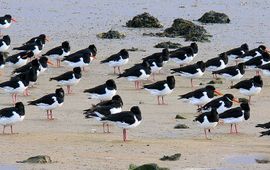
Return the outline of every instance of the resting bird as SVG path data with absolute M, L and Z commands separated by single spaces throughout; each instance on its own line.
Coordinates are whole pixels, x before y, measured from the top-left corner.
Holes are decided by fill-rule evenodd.
M 34 56 L 38 56 L 41 52 L 43 48 L 43 45 L 41 40 L 39 39 L 37 40 L 33 43 L 24 45 L 22 46 L 13 48 L 13 50 L 19 50 L 29 52 L 31 52 L 29 51 L 33 52 Z
M 228 63 L 228 58 L 226 53 L 222 53 L 220 54 L 218 55 L 220 56 L 207 60 L 205 63 L 206 71 L 218 71 L 223 69 L 226 68 L 226 67 Z M 213 74 L 213 76 L 217 76 L 215 75 Z
M 228 56 L 229 60 L 234 61 L 236 61 L 236 65 L 237 63 L 237 62 L 236 58 L 240 56 L 241 56 L 247 52 L 248 52 L 249 48 L 247 44 L 245 43 L 240 46 L 241 47 L 234 48 L 230 50 L 226 51 L 226 52 Z
M 23 45 L 27 45 L 35 43 L 39 40 L 41 42 L 42 46 L 43 49 L 46 42 L 47 41 L 49 41 L 47 36 L 44 34 L 40 34 L 39 36 L 31 38 L 31 39 L 24 43 L 23 44 Z
M 6 29 L 10 27 L 13 20 L 13 22 L 16 22 L 16 20 L 9 14 L 7 14 L 3 16 L 0 16 L 0 36 L 1 34 L 1 29 Z
M 242 55 L 241 55 L 237 57 L 236 58 L 236 59 L 242 61 L 240 62 L 245 62 L 255 57 L 261 56 L 263 52 L 267 52 L 266 47 L 267 46 L 261 45 L 260 46 L 256 48 L 249 51 L 248 51 Z
M 166 48 L 165 48 L 161 51 L 163 52 L 160 52 L 152 54 L 149 56 L 142 58 L 142 60 L 146 61 L 150 60 L 154 60 L 160 57 L 162 58 L 163 62 L 163 64 L 166 64 L 169 60 L 169 50 Z

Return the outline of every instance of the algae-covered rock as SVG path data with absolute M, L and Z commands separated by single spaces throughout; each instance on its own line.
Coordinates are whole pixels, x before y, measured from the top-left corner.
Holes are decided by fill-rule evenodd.
M 175 161 L 180 159 L 181 155 L 181 153 L 176 153 L 176 154 L 169 156 L 164 155 L 161 159 L 160 157 L 160 160 L 165 161 Z
M 159 43 L 154 46 L 156 48 L 166 48 L 173 49 L 180 48 L 182 45 L 178 43 L 174 43 L 170 41 L 166 41 L 168 42 L 163 42 Z
M 99 38 L 106 39 L 121 39 L 125 37 L 125 34 L 121 33 L 118 31 L 112 30 L 107 31 L 109 32 L 105 32 L 97 34 L 98 39 Z
M 169 168 L 167 168 L 159 167 L 157 164 L 153 163 L 148 163 L 150 164 L 146 164 L 139 166 L 137 166 L 133 164 L 130 164 L 129 169 L 130 170 L 169 170 Z
M 186 118 L 178 114 L 177 114 L 175 118 L 176 119 L 186 119 Z
M 176 125 L 175 125 L 174 129 L 188 129 L 189 127 L 187 125 L 183 124 L 178 124 Z
M 140 28 L 160 28 L 164 27 L 162 25 L 157 18 L 154 17 L 148 13 L 145 12 L 145 13 L 135 16 L 132 20 L 129 20 L 126 24 L 127 27 Z
M 229 18 L 225 13 L 220 13 L 212 10 L 208 12 L 207 12 L 200 18 L 197 20 L 203 23 L 230 23 L 230 19 Z
M 212 80 L 207 83 L 208 84 L 223 84 L 223 82 L 221 78 L 217 78 L 217 79 Z
M 36 164 L 38 163 L 43 164 L 48 163 L 52 163 L 52 161 L 50 157 L 46 155 L 39 155 L 37 156 L 31 157 L 25 160 L 21 161 L 17 161 L 17 163 L 36 163 Z
M 240 103 L 248 103 L 249 102 L 248 99 L 244 98 L 240 98 L 238 99 Z

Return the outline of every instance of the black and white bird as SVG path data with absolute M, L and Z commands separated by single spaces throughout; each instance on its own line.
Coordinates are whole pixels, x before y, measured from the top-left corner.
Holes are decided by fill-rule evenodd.
M 180 65 L 181 66 L 188 64 L 194 59 L 194 52 L 192 48 L 188 48 L 185 50 L 179 50 L 172 53 L 171 53 L 169 57 L 170 57 L 170 60 Z
M 222 53 L 220 54 L 218 55 L 220 56 L 207 60 L 206 63 L 205 61 L 206 71 L 210 71 L 210 72 L 214 71 L 218 71 L 223 69 L 226 68 L 226 67 L 228 63 L 228 58 L 226 53 Z
M 8 48 L 9 49 L 11 42 L 9 35 L 6 35 L 1 38 L 3 39 L 0 39 L 0 52 L 7 52 Z
M 231 89 L 239 89 L 239 92 L 244 95 L 249 97 L 249 104 L 251 101 L 251 96 L 252 96 L 256 95 L 260 93 L 263 86 L 263 81 L 261 77 L 261 76 L 257 75 L 259 76 L 254 76 L 253 78 L 246 80 L 241 81 L 236 84 L 232 86 L 231 85 Z
M 153 81 L 155 81 L 155 78 L 156 74 L 160 72 L 163 67 L 164 63 L 161 56 L 155 59 L 151 59 L 147 60 L 150 66 L 151 74 L 153 78 Z
M 256 127 L 259 127 L 265 129 L 270 129 L 270 122 L 262 124 L 257 124 Z M 268 135 L 269 137 L 270 133 L 270 130 L 268 130 L 260 132 L 261 136 L 260 134 L 260 137 Z
M 11 15 L 8 14 L 5 15 L 0 17 L 0 36 L 1 34 L 1 29 L 6 29 L 10 27 L 13 20 L 13 22 L 17 22 L 16 21 Z
M 235 61 L 237 62 L 236 58 L 240 56 L 241 56 L 247 52 L 248 52 L 249 48 L 247 44 L 245 43 L 240 46 L 241 47 L 234 48 L 230 50 L 226 51 L 228 58 L 230 61 Z
M 205 71 L 205 63 L 202 61 L 198 61 L 197 63 L 190 65 L 188 65 L 183 67 L 171 69 L 171 73 L 175 73 L 175 74 L 186 78 L 190 78 L 191 80 L 191 87 L 194 87 L 193 83 L 193 79 L 195 78 L 199 78 L 202 77 Z
M 145 84 L 143 88 L 152 94 L 152 95 L 157 96 L 158 104 L 158 105 L 163 104 L 165 104 L 164 100 L 164 96 L 165 96 L 169 94 L 174 90 L 175 86 L 175 80 L 174 76 L 168 76 L 166 80 L 160 81 L 157 82 L 152 84 L 146 85 Z M 160 102 L 160 101 L 160 96 L 162 100 L 162 102 Z
M 76 51 L 76 52 L 69 55 L 70 57 L 73 56 L 77 56 L 79 54 L 84 54 L 84 53 L 88 54 L 88 55 L 90 58 L 90 62 L 95 59 L 96 59 L 97 49 L 94 44 L 92 44 L 87 47 L 87 48 Z
M 89 95 L 89 99 L 97 99 L 101 101 L 110 100 L 111 100 L 114 95 L 115 95 L 117 91 L 117 87 L 115 81 L 111 79 L 110 79 L 106 81 L 105 84 L 100 85 L 93 88 L 88 89 L 84 90 L 84 93 L 88 93 Z
M 173 53 L 177 51 L 186 51 L 190 49 L 188 48 L 192 48 L 194 56 L 195 58 L 197 56 L 198 52 L 198 47 L 197 43 L 193 42 L 190 44 L 191 45 L 181 47 L 175 50 L 170 52 L 171 53 Z
M 14 107 L 4 108 L 0 110 L 0 125 L 3 125 L 3 132 L 1 133 L 5 134 L 5 128 L 8 126 L 10 126 L 11 132 L 12 135 L 13 133 L 13 125 L 24 120 L 25 115 L 25 111 L 24 104 L 22 102 L 18 102 L 17 104 L 16 102 Z
M 160 52 L 152 54 L 149 56 L 142 58 L 142 60 L 146 61 L 150 60 L 154 60 L 160 57 L 162 58 L 163 62 L 163 64 L 166 64 L 169 60 L 169 50 L 166 48 L 165 48 L 161 51 L 163 52 Z
M 51 61 L 50 62 L 48 58 L 43 56 L 44 57 L 40 57 L 38 60 L 39 64 L 38 76 L 46 71 L 48 67 L 48 64 L 53 65 L 53 63 Z
M 123 141 L 126 141 L 127 139 L 127 134 L 126 130 L 131 128 L 135 128 L 136 127 L 141 123 L 142 119 L 140 108 L 138 106 L 135 106 L 131 107 L 130 111 L 123 111 L 119 113 L 113 114 L 111 114 L 105 117 L 101 118 L 101 121 L 110 121 L 115 123 L 118 127 L 123 129 Z
M 27 64 L 28 58 L 34 57 L 32 56 L 35 55 L 31 52 L 22 52 L 15 54 L 8 57 L 7 57 L 5 61 L 7 66 L 13 67 L 14 68 L 18 68 L 23 66 Z
M 64 41 L 61 46 L 56 47 L 48 51 L 44 54 L 41 56 L 47 56 L 52 59 L 57 61 L 57 67 L 60 67 L 60 64 L 62 59 L 70 54 L 70 46 L 68 41 Z
M 19 77 L 11 79 L 11 80 L 1 83 L 0 84 L 0 89 L 2 89 L 7 93 L 11 94 L 12 96 L 12 100 L 14 105 L 17 101 L 17 96 L 20 92 L 22 94 L 27 88 L 29 85 L 29 76 L 28 78 L 27 74 L 23 74 L 19 79 Z
M 257 66 L 257 68 L 261 71 L 264 76 L 266 76 L 270 77 L 270 63 L 262 65 L 261 66 Z
M 140 64 L 137 64 L 128 69 L 124 70 L 125 71 L 116 78 L 126 77 L 128 81 L 136 82 L 135 83 L 135 87 L 136 89 L 140 89 L 140 85 L 142 80 L 146 80 L 150 77 L 151 71 L 150 65 L 148 61 L 144 61 Z
M 239 63 L 238 65 L 227 67 L 223 69 L 217 71 L 213 71 L 212 74 L 216 74 L 221 75 L 221 77 L 227 80 L 231 81 L 231 85 L 233 85 L 233 82 L 236 81 L 240 80 L 243 76 L 245 72 L 245 64 L 243 63 Z
M 230 132 L 231 133 L 233 133 L 233 124 L 235 128 L 235 132 L 238 133 L 237 126 L 237 124 L 245 120 L 248 120 L 250 116 L 250 108 L 248 103 L 242 103 L 241 102 L 240 107 L 233 108 L 226 111 L 220 114 L 219 113 L 219 117 L 222 123 L 229 124 L 231 125 Z
M 127 64 L 129 60 L 129 54 L 127 50 L 126 49 L 122 49 L 121 51 L 116 54 L 114 54 L 104 60 L 103 60 L 99 63 L 102 63 L 103 65 L 103 63 L 108 65 L 109 67 L 113 67 L 114 69 L 114 74 L 116 74 L 116 68 L 118 68 L 118 73 L 121 74 L 121 72 L 120 67 Z
M 81 73 L 81 69 L 80 67 L 77 67 L 73 68 L 73 71 L 69 71 L 65 73 L 55 77 L 50 78 L 50 81 L 55 80 L 57 81 L 60 86 L 67 86 L 67 93 L 70 94 L 72 93 L 71 86 L 77 85 L 81 79 L 82 75 Z
M 38 40 L 41 42 L 42 46 L 43 49 L 47 40 L 48 41 L 49 41 L 47 36 L 45 34 L 41 34 L 38 36 L 34 37 L 27 41 L 28 42 L 23 43 L 23 45 L 27 45 L 36 43 Z
M 207 131 L 211 132 L 210 131 L 210 129 L 211 129 L 217 126 L 219 121 L 219 116 L 215 108 L 214 108 L 210 111 L 202 113 L 195 118 L 194 122 L 197 122 L 198 126 L 204 129 L 205 137 L 207 139 L 209 139 L 207 135 Z
M 37 39 L 34 43 L 22 45 L 23 46 L 13 48 L 13 50 L 18 50 L 22 51 L 31 52 L 29 51 L 33 52 L 34 56 L 40 56 L 38 55 L 42 52 L 43 46 L 42 41 L 39 39 Z
M 0 51 L 0 77 L 2 73 L 1 70 L 3 70 L 5 66 L 5 60 L 3 55 Z
M 83 111 L 86 111 L 84 112 L 85 118 L 94 118 L 98 121 L 100 122 L 101 120 L 101 118 L 109 116 L 109 115 L 118 113 L 122 111 L 123 102 L 122 101 L 120 97 L 120 100 L 118 99 L 113 98 L 111 101 L 111 104 L 107 104 L 102 106 L 94 107 L 91 108 Z M 107 125 L 107 131 L 109 134 L 109 124 L 103 121 L 103 131 L 105 134 L 105 125 Z
M 219 112 L 219 114 L 224 112 L 224 111 L 228 110 L 233 106 L 233 102 L 239 103 L 237 99 L 236 100 L 232 94 L 226 94 L 221 97 L 214 99 L 206 104 L 200 108 L 199 107 L 198 112 L 202 112 L 202 113 L 211 111 L 214 107 L 216 110 L 218 114 Z
M 242 55 L 241 55 L 237 57 L 236 56 L 236 60 L 238 60 L 242 62 L 245 62 L 255 57 L 261 56 L 263 52 L 267 52 L 267 50 L 266 46 L 262 45 L 261 45 L 256 48 L 248 51 Z
M 211 85 L 207 85 L 206 87 L 198 89 L 194 91 L 181 95 L 180 94 L 178 99 L 180 99 L 186 102 L 188 102 L 194 105 L 198 106 L 198 108 L 202 106 L 211 101 L 214 97 L 214 93 L 216 93 L 218 95 L 222 95 L 219 91 L 215 89 L 215 87 Z
M 124 104 L 123 103 L 122 98 L 118 95 L 114 95 L 111 100 L 102 101 L 96 104 L 92 104 L 92 107 L 89 109 L 83 110 L 86 111 L 90 111 L 88 110 L 94 109 L 98 107 L 109 106 L 115 103 L 115 102 L 120 103 Z
M 55 93 L 52 93 L 44 96 L 38 99 L 33 101 L 29 101 L 28 104 L 30 105 L 34 105 L 38 107 L 43 110 L 46 110 L 47 114 L 47 118 L 48 120 L 52 120 L 54 119 L 52 114 L 52 110 L 57 109 L 55 108 L 60 107 L 62 106 L 64 102 L 64 98 L 65 94 L 63 89 L 61 88 L 59 88 L 55 90 Z
M 37 58 L 33 60 L 32 61 L 27 63 L 27 64 L 13 70 L 12 74 L 16 75 L 27 71 L 32 67 L 36 67 L 39 68 L 39 62 Z
M 69 67 L 73 68 L 77 67 L 81 67 L 84 71 L 84 67 L 88 66 L 90 64 L 91 60 L 90 58 L 91 58 L 88 53 L 77 53 L 79 54 L 70 55 L 66 57 L 63 58 L 65 59 L 61 60 L 66 63 Z
M 258 67 L 266 64 L 270 63 L 270 54 L 267 52 L 263 52 L 261 56 L 255 57 L 245 62 L 245 67 L 246 65 L 247 70 L 254 70 L 256 71 L 256 75 L 259 75 L 259 71 Z

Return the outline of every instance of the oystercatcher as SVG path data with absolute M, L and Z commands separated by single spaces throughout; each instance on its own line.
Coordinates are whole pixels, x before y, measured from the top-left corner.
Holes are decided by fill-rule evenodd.
M 97 99 L 101 101 L 110 100 L 111 100 L 114 95 L 115 95 L 117 91 L 117 87 L 114 80 L 110 79 L 108 80 L 107 80 L 105 84 L 100 85 L 93 88 L 88 89 L 84 90 L 84 93 L 88 93 L 90 97 L 88 98 L 91 99 Z
M 172 70 L 171 73 L 177 73 L 175 74 L 183 77 L 190 78 L 191 80 L 191 85 L 192 89 L 194 87 L 193 83 L 193 79 L 196 78 L 201 78 L 205 71 L 205 63 L 202 61 L 198 61 L 197 63 L 190 65 L 185 66 L 183 67 L 171 69 Z
M 168 76 L 166 80 L 160 81 L 157 82 L 152 84 L 146 85 L 144 85 L 144 89 L 150 92 L 152 95 L 157 96 L 158 104 L 158 105 L 163 104 L 165 104 L 164 100 L 164 96 L 168 95 L 169 94 L 174 90 L 175 86 L 175 80 L 174 76 Z M 162 103 L 160 103 L 160 96 L 162 99 Z
M 269 78 L 270 74 L 270 63 L 266 64 L 260 66 L 257 66 L 257 68 L 261 70 L 263 75 L 266 76 L 268 76 Z
M 126 77 L 128 80 L 129 81 L 134 81 L 135 83 L 135 87 L 136 89 L 140 89 L 140 84 L 142 80 L 144 80 L 148 79 L 151 73 L 151 69 L 148 61 L 143 61 L 143 63 L 141 64 L 137 64 L 130 68 L 125 70 L 124 71 L 122 74 L 118 74 L 120 75 L 116 78 Z
M 63 86 L 67 86 L 67 93 L 70 94 L 72 93 L 71 86 L 73 86 L 79 83 L 80 80 L 82 75 L 81 73 L 81 69 L 80 67 L 77 67 L 73 68 L 73 71 L 69 71 L 63 74 L 56 77 L 50 78 L 50 81 L 55 80 L 57 81 L 59 85 Z
M 0 110 L 0 124 L 3 125 L 3 132 L 1 133 L 5 134 L 5 128 L 8 126 L 10 126 L 11 132 L 12 135 L 13 133 L 13 126 L 15 123 L 23 121 L 25 116 L 25 111 L 24 104 L 21 102 L 17 102 L 14 107 L 4 108 Z
M 180 47 L 180 48 L 170 52 L 173 53 L 177 51 L 189 51 L 189 48 L 192 48 L 194 56 L 195 58 L 198 53 L 198 47 L 197 43 L 193 42 L 190 44 L 191 45 Z
M 205 137 L 207 139 L 209 139 L 207 135 L 207 130 L 210 131 L 210 129 L 214 128 L 218 124 L 219 120 L 219 116 L 215 108 L 214 107 L 211 111 L 202 113 L 196 117 L 193 121 L 198 123 L 199 127 L 200 127 L 204 129 Z
M 263 81 L 261 77 L 262 76 L 254 76 L 253 78 L 246 80 L 241 81 L 236 84 L 232 86 L 231 85 L 231 89 L 236 88 L 234 89 L 239 89 L 239 91 L 240 93 L 245 95 L 249 97 L 249 104 L 251 101 L 251 96 L 252 96 L 256 95 L 260 93 L 263 86 Z
M 155 59 L 160 57 L 161 55 L 163 62 L 163 64 L 166 64 L 169 60 L 169 50 L 166 48 L 165 47 L 162 51 L 162 52 L 152 54 L 152 55 L 142 58 L 142 60 L 146 61 Z
M 0 52 L 5 52 L 9 49 L 11 41 L 9 35 L 6 35 L 1 38 L 3 39 L 0 39 Z
M 187 48 L 186 50 L 182 50 L 176 51 L 170 54 L 170 60 L 171 60 L 180 65 L 181 66 L 188 64 L 194 59 L 194 53 L 192 48 Z
M 87 53 L 90 57 L 90 61 L 93 61 L 91 60 L 96 59 L 97 49 L 94 44 L 90 44 L 92 45 L 89 45 L 89 47 L 75 52 L 75 53 L 68 55 L 71 56 L 81 54 Z
M 33 57 L 34 54 L 31 52 L 21 52 L 10 56 L 5 59 L 7 60 L 5 60 L 7 65 L 12 67 L 14 68 L 18 68 L 23 66 L 27 64 L 28 57 L 29 58 Z
M 9 27 L 10 27 L 10 26 L 13 20 L 13 22 L 17 22 L 16 21 L 14 18 L 13 19 L 11 15 L 7 14 L 5 16 L 1 16 L 0 19 L 0 36 L 1 34 L 1 29 L 5 29 Z
M 66 57 L 61 61 L 63 61 L 68 64 L 68 66 L 72 68 L 79 67 L 83 68 L 84 71 L 84 67 L 89 65 L 91 61 L 90 57 L 91 58 L 90 56 L 89 58 L 89 54 L 85 53 L 77 53 L 79 54 L 74 55 L 76 54 L 70 55 Z
M 28 44 L 18 47 L 13 48 L 13 50 L 19 50 L 28 52 L 31 51 L 33 52 L 34 56 L 38 56 L 41 52 L 43 48 L 43 45 L 41 40 L 39 39 L 37 39 L 34 43 Z
M 260 46 L 256 48 L 246 52 L 246 53 L 237 57 L 236 58 L 236 59 L 241 61 L 244 62 L 245 62 L 255 57 L 261 56 L 263 52 L 267 52 L 266 47 L 267 46 L 261 45 Z
M 226 67 L 228 63 L 228 58 L 226 53 L 222 53 L 220 54 L 219 55 L 219 56 L 208 60 L 205 62 L 206 70 L 206 71 L 210 71 L 210 72 L 214 71 L 218 71 L 223 69 L 226 68 Z M 214 77 L 214 74 L 213 75 Z
M 5 64 L 5 62 L 3 54 L 0 52 L 0 77 L 2 74 L 1 70 L 4 68 Z
M 252 70 L 256 70 L 256 75 L 259 75 L 259 72 L 258 67 L 265 64 L 270 63 L 270 54 L 267 52 L 263 52 L 261 56 L 255 57 L 245 62 L 245 64 L 247 68 L 247 69 Z
M 232 124 L 231 125 L 230 133 L 233 133 L 233 123 L 234 125 L 236 134 L 237 132 L 238 134 L 237 125 L 237 124 L 245 120 L 248 120 L 250 116 L 250 108 L 248 103 L 242 103 L 241 102 L 240 107 L 233 108 L 226 111 L 220 114 L 219 113 L 219 117 L 222 123 L 228 124 Z
M 111 56 L 106 59 L 101 61 L 100 63 L 104 64 L 102 63 L 108 64 L 109 67 L 113 67 L 114 68 L 114 74 L 116 74 L 116 70 L 115 69 L 118 68 L 118 73 L 121 74 L 120 67 L 128 63 L 129 59 L 129 54 L 127 50 L 126 49 L 122 49 L 121 51 L 116 54 L 111 55 Z
M 244 67 L 245 69 L 245 64 L 243 63 L 239 63 L 238 65 L 234 66 L 227 67 L 223 69 L 217 71 L 213 71 L 212 74 L 218 74 L 220 75 L 227 80 L 231 81 L 231 85 L 233 85 L 233 81 L 237 81 L 241 79 L 243 76 L 245 72 Z
M 60 67 L 60 64 L 62 59 L 70 54 L 70 46 L 68 41 L 64 41 L 61 46 L 56 47 L 48 51 L 44 54 L 41 56 L 48 56 L 52 59 L 57 61 L 57 67 Z
M 124 111 L 119 113 L 113 114 L 111 114 L 105 117 L 101 118 L 101 121 L 110 121 L 115 123 L 118 127 L 123 129 L 123 141 L 126 141 L 127 139 L 127 134 L 126 130 L 131 128 L 135 128 L 136 127 L 141 123 L 142 119 L 140 108 L 138 106 L 135 106 L 131 107 L 130 111 Z
M 44 34 L 40 34 L 39 36 L 31 38 L 31 39 L 24 43 L 23 44 L 23 45 L 27 45 L 36 43 L 38 39 L 41 43 L 42 45 L 42 47 L 43 49 L 46 42 L 47 41 L 49 41 L 46 35 Z
M 61 88 L 59 88 L 55 90 L 55 93 L 52 93 L 44 96 L 38 99 L 33 101 L 29 101 L 28 104 L 29 105 L 34 105 L 38 107 L 43 110 L 46 110 L 47 112 L 47 119 L 49 120 L 53 120 L 52 110 L 62 106 L 64 102 L 64 95 L 65 97 L 64 90 Z
M 151 73 L 153 78 L 153 81 L 155 81 L 155 76 L 159 71 L 160 73 L 160 71 L 163 67 L 163 63 L 164 63 L 161 56 L 155 59 L 151 59 L 147 60 L 149 62 L 150 66 Z
M 245 43 L 243 44 L 239 47 L 231 49 L 231 50 L 226 51 L 226 52 L 228 56 L 229 60 L 234 61 L 236 61 L 236 65 L 237 63 L 237 62 L 236 58 L 246 53 L 247 51 L 248 53 L 249 48 L 247 44 Z
M 111 105 L 115 102 L 118 102 L 123 104 L 122 98 L 118 95 L 114 95 L 116 96 L 113 96 L 111 100 L 102 101 L 96 104 L 92 104 L 92 106 L 89 110 L 96 108 L 99 107 L 107 106 Z M 84 110 L 84 111 L 88 111 L 88 110 Z
M 13 70 L 12 74 L 16 75 L 27 71 L 32 67 L 36 67 L 39 68 L 39 62 L 37 58 L 33 60 L 25 65 L 22 66 Z

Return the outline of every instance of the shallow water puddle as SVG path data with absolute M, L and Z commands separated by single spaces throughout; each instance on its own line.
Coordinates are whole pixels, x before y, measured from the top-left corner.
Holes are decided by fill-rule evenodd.
M 233 164 L 253 164 L 257 163 L 256 160 L 257 159 L 264 159 L 264 157 L 256 155 L 236 155 L 229 157 L 226 159 L 225 158 L 226 162 Z
M 19 170 L 16 166 L 12 165 L 0 165 L 0 170 Z

